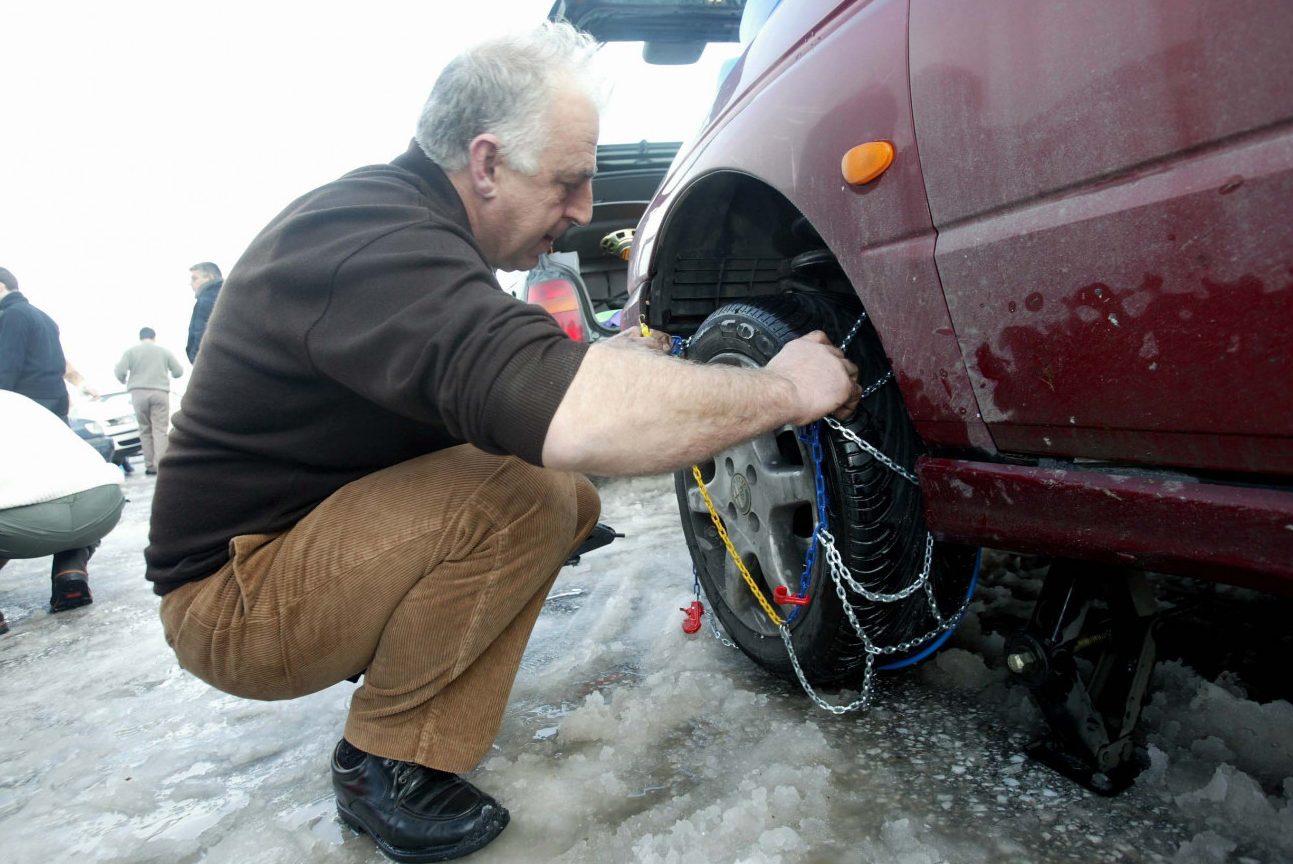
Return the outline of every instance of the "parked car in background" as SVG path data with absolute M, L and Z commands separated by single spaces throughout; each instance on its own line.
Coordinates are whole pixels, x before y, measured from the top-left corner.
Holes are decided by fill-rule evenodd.
M 1293 265 L 1293 3 L 1195 0 L 1066 4 L 924 0 L 725 0 L 704 4 L 567 0 L 559 11 L 600 38 L 632 38 L 614 11 L 631 7 L 644 38 L 688 40 L 673 24 L 693 12 L 736 23 L 743 52 L 721 86 L 703 131 L 679 155 L 638 225 L 628 268 L 625 317 L 689 339 L 687 357 L 698 362 L 761 365 L 787 340 L 816 327 L 847 347 L 869 395 L 841 429 L 823 429 L 821 458 L 790 428 L 731 450 L 698 467 L 715 509 L 752 579 L 743 578 L 690 471 L 676 479 L 683 528 L 702 586 L 727 633 L 753 660 L 790 677 L 789 644 L 809 682 L 857 682 L 874 661 L 920 654 L 962 600 L 981 544 L 1069 561 L 1047 578 L 1030 637 L 1012 648 L 1010 670 L 1029 678 L 1053 727 L 1066 712 L 1091 777 L 1123 759 L 1152 659 L 1152 607 L 1134 573 L 1148 568 L 1282 592 L 1293 590 Z M 748 587 L 786 598 L 787 643 Z M 823 520 L 855 585 L 841 582 L 818 547 Z M 1074 656 L 1091 650 L 1095 674 L 1081 678 Z M 929 588 L 886 603 L 926 576 Z
M 69 418 L 69 424 L 73 431 L 99 453 L 107 461 L 112 461 L 113 449 L 112 440 L 105 435 L 100 424 L 96 422 L 79 418 Z
M 79 399 L 73 402 L 70 417 L 95 422 L 111 442 L 112 451 L 109 461 L 127 468 L 127 459 L 141 453 L 142 447 L 138 423 L 129 393 L 124 391 L 105 393 L 95 400 Z
M 651 143 L 644 141 L 637 144 L 600 145 L 597 152 L 597 172 L 592 182 L 593 214 L 587 225 L 572 226 L 527 274 L 519 296 L 548 310 L 572 339 L 591 342 L 619 331 L 619 313 L 627 299 L 625 279 L 632 233 L 680 146 L 679 142 Z

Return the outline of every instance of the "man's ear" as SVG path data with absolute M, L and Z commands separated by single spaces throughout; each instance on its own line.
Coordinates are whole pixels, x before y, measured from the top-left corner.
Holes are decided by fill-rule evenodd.
M 479 197 L 490 200 L 497 195 L 497 172 L 499 165 L 500 141 L 494 134 L 482 133 L 474 138 L 469 145 L 469 159 L 468 170 L 472 188 Z

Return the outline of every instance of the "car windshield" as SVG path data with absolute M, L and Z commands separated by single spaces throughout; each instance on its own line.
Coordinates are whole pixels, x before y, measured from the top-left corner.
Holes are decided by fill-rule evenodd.
M 697 63 L 682 65 L 659 65 L 647 63 L 642 57 L 643 42 L 631 43 L 608 43 L 599 51 L 599 62 L 612 88 L 601 117 L 600 144 L 634 143 L 641 141 L 687 141 L 697 132 L 707 116 L 722 76 L 742 48 L 736 43 L 710 43 Z

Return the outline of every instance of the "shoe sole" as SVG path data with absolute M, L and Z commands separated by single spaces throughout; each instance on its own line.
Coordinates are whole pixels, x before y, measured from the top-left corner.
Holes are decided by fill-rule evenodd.
M 411 850 L 394 847 L 368 828 L 360 819 L 338 802 L 337 807 L 338 814 L 342 821 L 358 832 L 368 835 L 385 856 L 402 864 L 421 864 L 451 860 L 463 857 L 477 851 L 492 842 L 510 822 L 510 814 L 504 807 L 499 807 L 500 816 L 478 835 L 467 838 L 463 842 L 452 847 L 441 847 Z
M 67 580 L 60 583 L 59 594 L 51 598 L 50 605 L 50 610 L 55 613 L 81 607 L 92 603 L 93 599 L 87 582 L 83 580 Z

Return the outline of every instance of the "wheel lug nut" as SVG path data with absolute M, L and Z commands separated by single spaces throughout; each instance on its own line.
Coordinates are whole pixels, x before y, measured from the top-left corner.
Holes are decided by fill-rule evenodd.
M 1036 664 L 1036 657 L 1029 652 L 1018 652 L 1009 654 L 1006 659 L 1006 663 L 1009 670 L 1015 674 L 1021 674 L 1025 672 L 1032 666 Z

